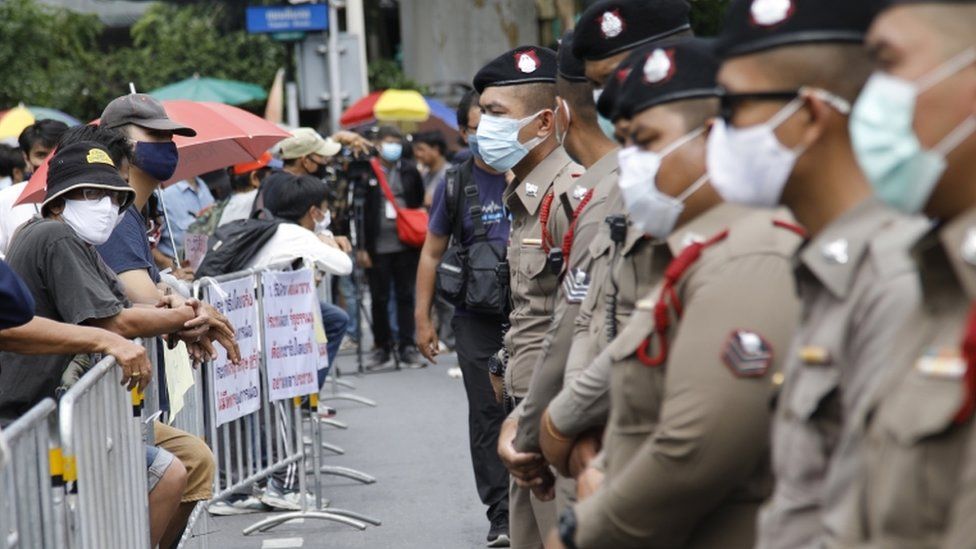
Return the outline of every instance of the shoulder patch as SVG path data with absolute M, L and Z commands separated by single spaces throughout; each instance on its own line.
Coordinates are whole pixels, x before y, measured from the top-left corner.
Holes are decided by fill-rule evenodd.
M 736 377 L 763 377 L 773 363 L 773 350 L 765 338 L 754 332 L 742 330 L 736 330 L 730 334 L 724 346 L 722 360 Z

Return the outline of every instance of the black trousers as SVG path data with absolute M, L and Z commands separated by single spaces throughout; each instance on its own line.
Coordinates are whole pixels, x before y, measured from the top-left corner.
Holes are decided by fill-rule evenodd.
M 453 322 L 458 360 L 462 370 L 469 410 L 469 438 L 472 461 L 478 493 L 482 502 L 488 506 L 487 513 L 489 520 L 508 515 L 509 474 L 496 453 L 500 427 L 506 416 L 502 406 L 495 399 L 488 372 L 488 359 L 502 347 L 502 332 L 503 318 L 477 315 L 465 316 L 454 316 Z
M 419 250 L 409 249 L 400 252 L 385 254 L 371 254 L 372 268 L 367 270 L 368 280 L 371 298 L 371 310 L 373 325 L 373 335 L 376 346 L 389 349 L 393 346 L 388 309 L 391 279 L 395 289 L 397 323 L 401 348 L 415 344 L 415 328 L 414 313 L 416 273 L 419 259 Z

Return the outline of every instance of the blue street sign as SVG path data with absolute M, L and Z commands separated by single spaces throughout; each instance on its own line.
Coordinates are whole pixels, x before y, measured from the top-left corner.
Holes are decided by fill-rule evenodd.
M 305 31 L 323 31 L 328 29 L 328 7 L 324 4 L 310 4 L 297 6 L 253 6 L 247 8 L 247 29 L 249 33 L 271 33 Z

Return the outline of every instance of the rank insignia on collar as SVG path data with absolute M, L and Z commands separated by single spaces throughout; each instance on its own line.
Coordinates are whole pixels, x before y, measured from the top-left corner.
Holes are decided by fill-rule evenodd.
M 527 197 L 537 197 L 539 189 L 537 185 L 529 183 L 525 183 L 525 190 Z
M 965 236 L 960 249 L 960 255 L 962 259 L 972 266 L 976 266 L 976 227 L 967 229 Z
M 572 197 L 577 200 L 580 200 L 584 198 L 588 191 L 587 189 L 581 186 L 578 186 L 573 190 Z
M 773 358 L 772 348 L 764 338 L 755 332 L 738 330 L 730 334 L 725 344 L 722 359 L 736 377 L 763 377 L 772 364 Z
M 925 354 L 916 361 L 915 368 L 918 372 L 927 377 L 946 379 L 961 379 L 966 373 L 967 369 L 967 365 L 965 361 L 956 349 L 952 348 L 930 348 L 926 350 Z
M 825 244 L 821 250 L 824 257 L 828 262 L 839 265 L 843 265 L 849 263 L 848 247 L 849 245 L 847 239 L 838 239 Z

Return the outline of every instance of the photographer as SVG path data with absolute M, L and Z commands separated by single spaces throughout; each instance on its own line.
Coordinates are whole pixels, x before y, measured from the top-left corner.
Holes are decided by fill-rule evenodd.
M 386 197 L 381 184 L 371 180 L 366 193 L 364 209 L 363 249 L 357 250 L 357 262 L 366 269 L 372 302 L 372 311 L 375 351 L 367 367 L 378 368 L 389 362 L 393 345 L 388 308 L 391 280 L 395 287 L 396 311 L 399 336 L 398 357 L 400 362 L 410 365 L 419 365 L 421 361 L 414 345 L 414 288 L 419 250 L 404 243 L 400 238 L 397 227 L 397 208 L 418 208 L 423 205 L 424 187 L 422 178 L 414 162 L 402 159 L 403 141 L 401 133 L 395 127 L 385 126 L 379 129 L 376 144 L 381 168 L 397 204 L 392 204 Z

